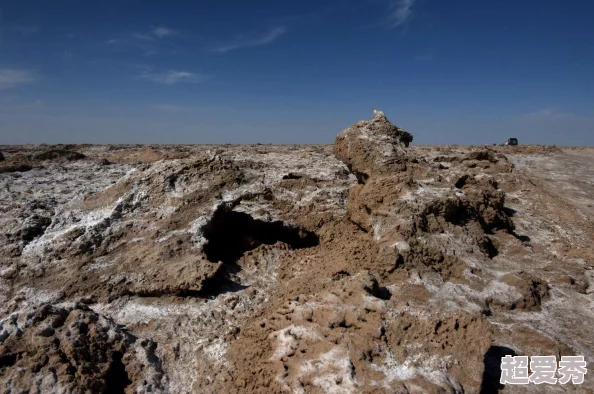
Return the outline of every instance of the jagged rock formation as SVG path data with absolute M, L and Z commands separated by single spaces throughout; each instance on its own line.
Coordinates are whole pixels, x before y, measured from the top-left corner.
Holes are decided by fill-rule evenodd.
M 0 165 L 0 378 L 3 391 L 218 393 L 224 392 L 369 393 L 398 392 L 498 392 L 498 367 L 503 354 L 554 355 L 594 354 L 594 337 L 582 328 L 594 325 L 591 303 L 594 286 L 594 213 L 588 205 L 588 184 L 564 174 L 563 182 L 574 188 L 544 186 L 530 178 L 530 161 L 540 160 L 539 168 L 570 168 L 586 180 L 593 175 L 594 154 L 519 146 L 510 156 L 504 148 L 406 146 L 413 136 L 388 122 L 378 110 L 373 119 L 357 123 L 341 133 L 334 146 L 49 146 L 0 147 L 9 154 Z M 79 160 L 68 160 L 69 152 L 80 152 Z M 522 388 L 536 393 L 542 386 L 527 386 Z M 571 391 L 571 386 L 558 386 L 557 392 Z M 585 389 L 594 388 L 586 376 Z
M 363 230 L 373 233 L 373 237 L 378 246 L 376 262 L 381 278 L 390 281 L 391 277 L 398 275 L 397 271 L 413 269 L 422 273 L 429 271 L 438 274 L 434 281 L 438 283 L 447 280 L 460 280 L 466 267 L 463 259 L 464 251 L 453 252 L 447 240 L 433 235 L 457 231 L 457 237 L 466 239 L 473 252 L 482 253 L 489 258 L 496 254 L 496 249 L 488 235 L 495 230 L 513 231 L 513 224 L 504 211 L 504 193 L 487 181 L 480 182 L 478 187 L 466 193 L 460 190 L 463 186 L 459 181 L 448 189 L 447 185 L 431 184 L 430 189 L 441 188 L 440 193 L 427 192 L 428 188 L 414 181 L 414 177 L 424 166 L 411 160 L 405 150 L 412 135 L 389 123 L 382 111 L 374 110 L 373 120 L 358 122 L 338 135 L 334 149 L 336 156 L 346 164 L 363 182 L 352 188 L 347 205 L 347 216 Z M 457 382 L 466 392 L 479 390 L 483 370 L 474 366 L 479 365 L 491 342 L 488 328 L 481 333 L 482 341 L 476 341 L 457 350 L 452 348 L 449 357 L 457 357 L 456 351 L 469 351 L 474 353 L 474 360 L 465 365 L 474 365 L 471 371 L 461 366 L 461 375 L 467 378 L 467 382 Z M 488 160 L 489 154 L 474 156 L 468 160 Z M 480 313 L 469 318 L 480 321 L 482 317 Z M 421 319 L 417 324 L 428 324 Z M 407 316 L 414 321 L 414 316 Z
M 334 152 L 337 158 L 345 163 L 351 172 L 356 175 L 358 180 L 362 183 L 372 174 L 390 173 L 396 171 L 406 169 L 406 148 L 413 139 L 412 135 L 405 130 L 390 123 L 382 111 L 373 109 L 374 118 L 368 121 L 360 121 L 341 132 L 336 138 L 334 145 Z

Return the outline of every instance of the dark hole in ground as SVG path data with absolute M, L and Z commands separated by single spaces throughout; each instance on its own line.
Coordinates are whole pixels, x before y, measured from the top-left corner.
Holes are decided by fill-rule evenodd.
M 459 178 L 455 184 L 455 187 L 459 189 L 463 188 L 469 178 L 469 175 L 466 174 Z
M 516 354 L 514 350 L 510 348 L 502 346 L 491 346 L 485 354 L 484 357 L 484 370 L 483 374 L 480 394 L 497 394 L 500 390 L 504 388 L 504 385 L 500 384 L 501 370 L 501 358 L 507 355 L 516 356 Z
M 294 179 L 299 179 L 303 178 L 303 176 L 302 174 L 294 173 L 290 173 L 286 175 L 284 175 L 282 179 L 285 180 L 291 179 L 296 180 Z
M 17 359 L 17 354 L 8 354 L 0 356 L 0 368 L 10 367 L 14 365 L 16 363 Z
M 390 300 L 392 296 L 392 295 L 388 288 L 386 287 L 379 287 L 377 293 L 377 297 L 383 300 Z
M 122 361 L 123 355 L 121 352 L 112 352 L 112 363 L 110 368 L 105 378 L 106 386 L 105 393 L 116 394 L 125 394 L 125 388 L 132 383 L 129 378 L 124 365 Z
M 220 261 L 227 265 L 233 265 L 246 252 L 254 249 L 263 244 L 271 245 L 280 241 L 295 249 L 317 246 L 319 242 L 317 235 L 304 229 L 288 225 L 281 221 L 267 222 L 253 218 L 248 214 L 223 208 L 216 211 L 208 224 L 204 228 L 204 236 L 208 241 L 203 251 L 211 263 Z
M 212 218 L 203 228 L 203 233 L 208 242 L 204 247 L 204 251 L 208 260 L 215 263 L 220 261 L 225 265 L 215 276 L 204 283 L 203 289 L 196 294 L 211 297 L 230 291 L 238 291 L 246 287 L 232 280 L 232 276 L 241 270 L 237 262 L 246 252 L 254 249 L 264 244 L 271 245 L 281 241 L 294 249 L 308 248 L 319 245 L 319 237 L 314 233 L 299 227 L 289 225 L 281 221 L 268 222 L 261 220 L 255 219 L 248 214 L 234 211 L 227 207 L 221 207 L 214 213 Z

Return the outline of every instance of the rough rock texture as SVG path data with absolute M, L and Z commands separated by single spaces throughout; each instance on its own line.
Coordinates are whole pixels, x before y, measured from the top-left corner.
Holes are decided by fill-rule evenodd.
M 405 149 L 408 144 L 400 139 L 402 131 L 389 123 L 381 111 L 374 110 L 374 118 L 368 122 L 359 122 L 338 136 L 335 146 L 336 155 L 354 172 L 365 173 L 365 183 L 354 186 L 350 193 L 347 205 L 347 216 L 361 228 L 373 234 L 373 238 L 378 247 L 375 263 L 381 279 L 389 282 L 407 272 L 415 271 L 428 276 L 429 281 L 438 286 L 445 281 L 465 281 L 463 274 L 467 267 L 463 259 L 464 255 L 481 254 L 489 259 L 498 253 L 489 236 L 494 230 L 513 231 L 513 224 L 504 211 L 504 192 L 498 191 L 492 181 L 477 182 L 480 187 L 465 191 L 459 190 L 465 186 L 459 182 L 448 190 L 448 180 L 434 179 L 429 189 L 414 181 L 414 175 L 425 169 L 423 164 L 409 159 Z M 442 339 L 448 343 L 448 350 L 441 356 L 445 359 L 459 357 L 457 352 L 464 352 L 467 363 L 457 365 L 458 373 L 449 372 L 449 387 L 466 391 L 479 391 L 483 372 L 481 361 L 491 342 L 490 331 L 487 324 L 482 324 L 476 339 L 468 343 L 468 323 L 460 325 L 456 317 L 444 317 L 457 321 L 442 335 L 440 328 L 447 326 L 441 321 L 428 323 L 425 319 L 408 314 L 405 319 L 407 327 L 435 327 L 435 337 L 429 340 L 438 347 Z M 469 250 L 458 250 L 452 247 L 450 238 L 439 236 L 453 233 L 458 240 L 463 240 Z M 459 347 L 454 346 L 454 340 L 447 337 L 452 326 L 456 326 L 455 333 L 463 338 Z M 466 160 L 489 160 L 491 152 L 480 152 L 476 155 L 467 155 Z M 483 318 L 478 311 L 474 316 L 465 318 L 473 322 Z M 425 358 L 439 357 L 434 351 L 426 350 Z M 440 367 L 448 371 L 452 366 L 444 362 Z M 402 364 L 408 362 L 405 356 L 397 361 Z M 370 162 L 379 167 L 361 167 Z M 415 339 L 428 335 L 415 333 Z M 393 166 L 396 162 L 405 163 L 409 165 Z M 391 342 L 402 336 L 399 332 Z M 423 352 L 416 350 L 415 358 Z M 343 149 L 346 140 L 348 149 Z M 370 157 L 378 158 L 373 162 Z M 441 188 L 440 194 L 434 193 Z
M 410 137 L 377 112 L 373 120 L 358 123 L 343 132 L 334 146 L 234 146 L 42 146 L 0 147 L 7 157 L 0 165 L 0 378 L 3 392 L 71 392 L 258 393 L 511 392 L 574 391 L 574 386 L 499 386 L 499 365 L 502 355 L 584 355 L 590 364 L 594 350 L 592 298 L 594 294 L 594 216 L 591 179 L 594 175 L 594 151 L 535 147 L 405 147 Z M 79 152 L 86 157 L 68 161 L 70 154 L 46 155 L 50 151 Z M 581 391 L 593 390 L 590 370 Z M 28 171 L 4 171 L 19 165 L 28 165 Z
M 406 169 L 406 148 L 413 139 L 412 135 L 406 131 L 390 123 L 382 111 L 373 109 L 374 118 L 368 121 L 360 121 L 341 132 L 336 138 L 334 146 L 334 152 L 337 158 L 345 163 L 349 169 L 356 175 L 358 180 L 362 183 L 372 174 L 390 173 L 395 170 Z
M 111 320 L 95 313 L 83 304 L 67 307 L 58 307 L 45 304 L 38 307 L 15 313 L 0 321 L 0 385 L 2 392 L 33 393 L 59 392 L 64 393 L 107 393 L 162 392 L 163 373 L 159 360 L 155 355 L 156 344 L 146 340 L 139 341 L 132 335 L 123 330 Z

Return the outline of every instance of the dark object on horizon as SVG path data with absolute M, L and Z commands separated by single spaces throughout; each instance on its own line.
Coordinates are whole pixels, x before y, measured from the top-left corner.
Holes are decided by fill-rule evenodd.
M 504 144 L 504 146 L 516 146 L 518 145 L 518 141 L 517 138 L 509 138 Z
M 4 161 L 4 156 L 2 152 L 0 150 L 0 161 Z

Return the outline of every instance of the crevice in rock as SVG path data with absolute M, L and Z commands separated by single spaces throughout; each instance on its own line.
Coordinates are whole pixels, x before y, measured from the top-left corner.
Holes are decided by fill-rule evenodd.
M 229 205 L 225 204 L 217 209 L 210 220 L 203 228 L 204 236 L 208 241 L 203 250 L 208 260 L 215 263 L 222 262 L 223 266 L 213 277 L 204 282 L 203 287 L 200 291 L 185 294 L 203 297 L 212 298 L 224 293 L 242 290 L 247 287 L 233 280 L 234 275 L 238 273 L 242 268 L 236 263 L 245 253 L 264 244 L 271 245 L 281 241 L 294 249 L 308 248 L 319 245 L 319 238 L 315 233 L 296 226 L 289 225 L 282 221 L 268 222 L 254 218 L 246 213 L 233 211 L 234 204 Z
M 491 259 L 492 259 L 500 254 L 499 253 L 498 249 L 491 238 L 490 238 L 486 236 L 479 241 L 479 247 L 483 253 L 489 257 Z
M 281 178 L 284 180 L 295 180 L 303 178 L 304 176 L 303 174 L 293 173 L 292 174 L 291 172 Z
M 356 177 L 359 185 L 360 184 L 365 184 L 369 178 L 369 175 L 365 173 L 358 171 L 351 171 Z M 350 170 L 350 165 L 349 168 Z
M 465 185 L 468 179 L 469 179 L 469 175 L 467 173 L 459 178 L 455 184 L 455 187 L 459 189 L 462 189 Z
M 121 394 L 125 394 L 125 389 L 132 383 L 125 369 L 125 367 L 122 361 L 123 355 L 122 353 L 117 351 L 112 353 L 112 363 L 109 369 L 105 378 L 106 386 L 105 393 Z
M 484 369 L 482 379 L 480 394 L 496 394 L 505 387 L 500 383 L 501 371 L 501 358 L 507 355 L 516 356 L 516 352 L 512 349 L 504 346 L 491 346 L 485 354 L 483 359 L 484 361 Z
M 2 355 L 0 358 L 0 369 L 13 366 L 16 363 L 18 354 L 5 354 L 7 355 Z
M 233 265 L 246 252 L 254 249 L 263 244 L 273 245 L 277 242 L 283 242 L 295 249 L 307 248 L 319 245 L 319 237 L 313 233 L 302 228 L 289 225 L 281 221 L 268 222 L 253 218 L 248 214 L 231 210 L 223 206 L 216 211 L 211 220 L 203 227 L 204 237 L 209 241 L 203 249 L 209 261 L 214 262 L 220 261 L 229 266 Z
M 383 300 L 390 300 L 392 296 L 391 292 L 390 291 L 387 287 L 383 286 L 381 287 L 379 287 L 376 295 L 377 297 Z
M 26 244 L 32 241 L 36 238 L 40 237 L 44 234 L 46 230 L 51 224 L 51 219 L 47 217 L 41 216 L 34 214 L 26 219 L 24 225 L 23 229 L 21 231 L 21 238 Z
M 356 226 L 357 226 L 358 229 L 365 233 L 369 233 L 369 231 L 362 226 L 362 225 L 351 219 L 349 219 L 350 222 Z

